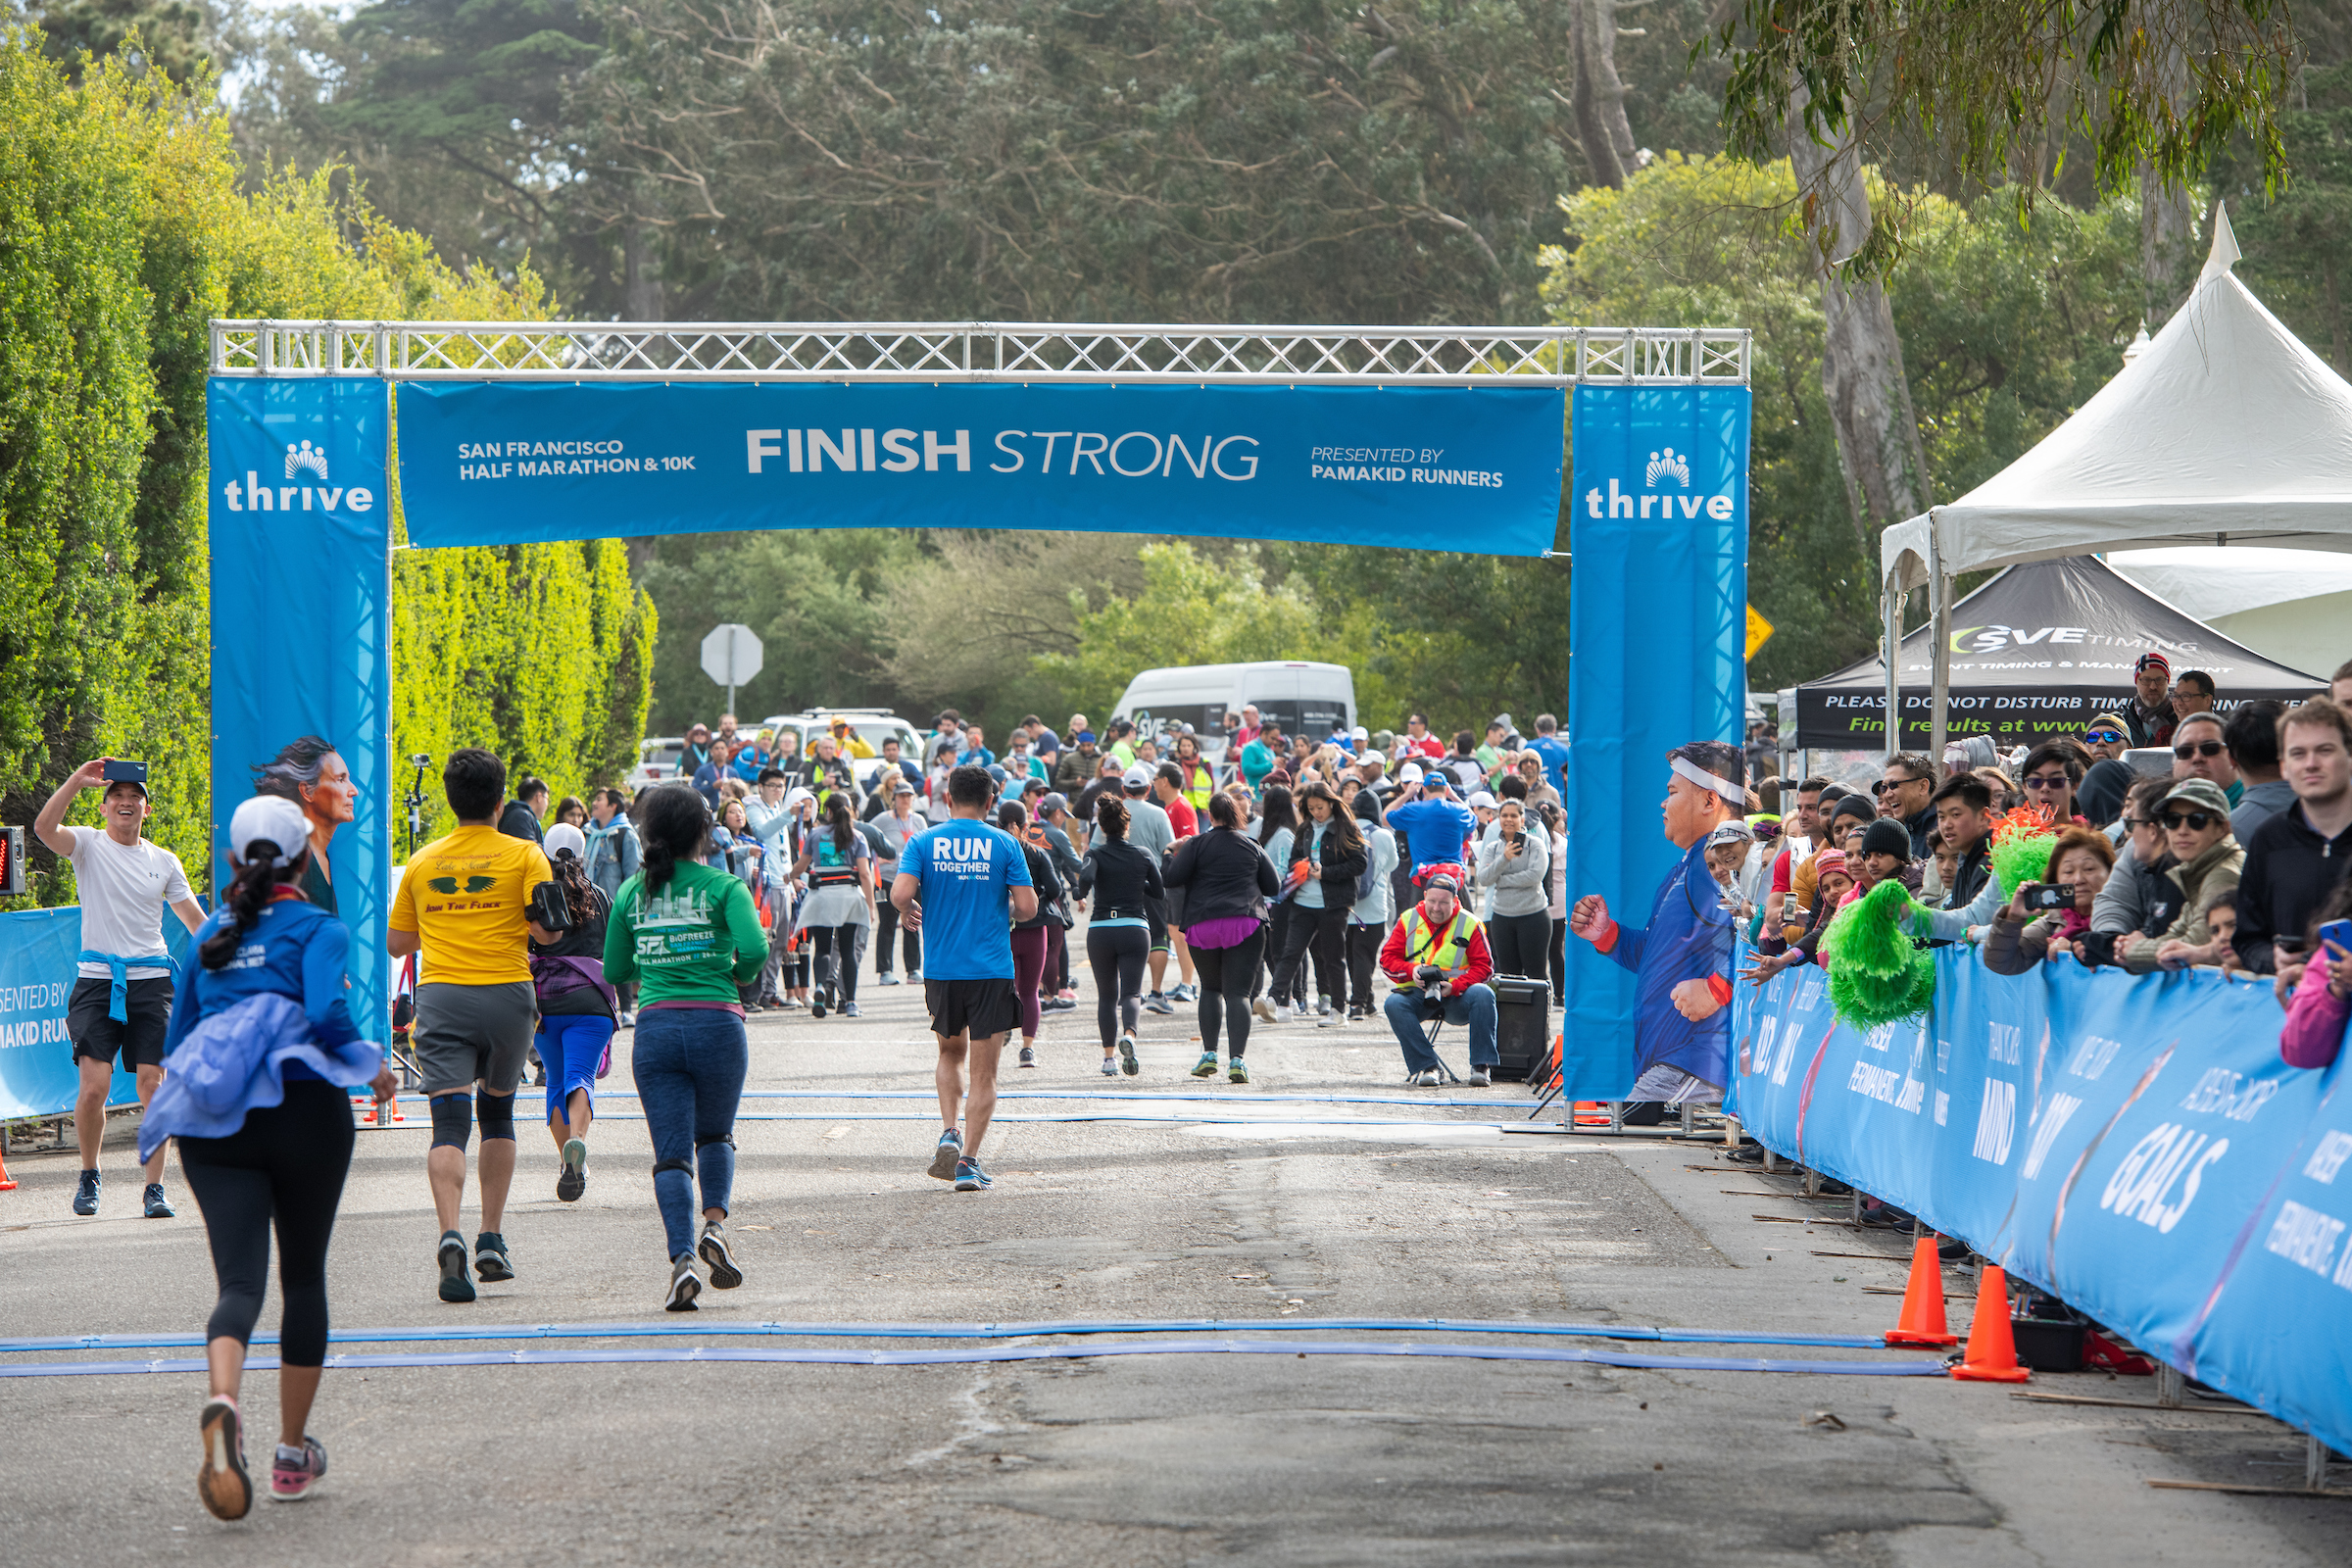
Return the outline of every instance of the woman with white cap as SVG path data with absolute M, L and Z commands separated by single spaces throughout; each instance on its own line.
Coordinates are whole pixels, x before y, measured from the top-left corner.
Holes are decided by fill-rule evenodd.
M 604 975 L 602 960 L 612 903 L 589 878 L 585 866 L 586 839 L 579 827 L 560 824 L 547 830 L 543 846 L 571 919 L 555 944 L 530 943 L 531 968 L 539 1014 L 538 1045 L 546 1070 L 546 1116 L 563 1162 L 555 1191 L 560 1201 L 577 1201 L 585 1188 L 586 1138 L 593 1115 L 594 1087 L 607 1062 L 617 1019 L 617 997 Z
M 302 808 L 280 797 L 255 797 L 238 806 L 228 829 L 234 879 L 195 937 L 198 960 L 175 998 L 165 1046 L 173 1063 L 138 1129 L 142 1156 L 176 1136 L 183 1172 L 205 1220 L 220 1294 L 207 1328 L 210 1394 L 200 1415 L 199 1497 L 218 1518 L 241 1519 L 252 1505 L 238 1395 L 247 1348 L 266 1297 L 272 1225 L 280 1251 L 280 1432 L 271 1466 L 270 1494 L 282 1502 L 302 1499 L 326 1472 L 325 1449 L 306 1432 L 328 1343 L 325 1256 L 356 1136 L 345 1085 L 370 1081 L 379 1102 L 391 1100 L 396 1086 L 379 1048 L 362 1039 L 344 1001 L 349 928 L 309 902 L 302 891 L 311 845 Z

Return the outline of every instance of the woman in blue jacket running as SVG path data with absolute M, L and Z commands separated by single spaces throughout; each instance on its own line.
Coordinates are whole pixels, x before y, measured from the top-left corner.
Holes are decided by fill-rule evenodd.
M 272 1221 L 281 1250 L 280 1432 L 271 1469 L 271 1497 L 298 1501 L 326 1474 L 326 1452 L 305 1427 L 320 1379 L 328 1333 L 324 1261 L 356 1138 L 344 1085 L 371 1081 L 379 1102 L 391 1099 L 395 1083 L 378 1047 L 361 1040 L 344 999 L 348 929 L 303 895 L 309 833 L 300 808 L 282 798 L 257 797 L 238 806 L 228 834 L 236 875 L 218 908 L 195 935 L 200 961 L 176 996 L 165 1045 L 172 1066 L 139 1129 L 143 1153 L 176 1135 L 183 1173 L 205 1219 L 220 1294 L 207 1329 L 211 1392 L 199 1417 L 203 1447 L 198 1493 L 208 1509 L 222 1519 L 242 1518 L 252 1503 L 237 1395 L 251 1335 L 266 1296 Z

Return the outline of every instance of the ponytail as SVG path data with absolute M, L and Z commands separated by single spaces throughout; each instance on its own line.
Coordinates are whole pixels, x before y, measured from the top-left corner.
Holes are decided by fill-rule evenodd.
M 555 879 L 562 889 L 572 924 L 575 928 L 591 924 L 594 911 L 596 890 L 587 875 L 584 865 L 575 852 L 564 848 L 550 859 Z
M 664 784 L 645 791 L 640 798 L 642 816 L 639 826 L 644 885 L 648 894 L 658 893 L 669 884 L 679 861 L 700 859 L 708 839 L 709 815 L 701 796 L 686 784 Z
M 1124 842 L 1128 833 L 1130 818 L 1129 808 L 1122 799 L 1106 798 L 1100 801 L 1096 808 L 1096 821 L 1107 841 Z
M 269 904 L 276 887 L 300 876 L 308 847 L 291 860 L 281 860 L 278 845 L 268 839 L 256 839 L 246 847 L 246 855 L 222 900 L 222 906 L 232 917 L 201 945 L 198 956 L 205 969 L 223 969 L 234 956 L 244 937 Z

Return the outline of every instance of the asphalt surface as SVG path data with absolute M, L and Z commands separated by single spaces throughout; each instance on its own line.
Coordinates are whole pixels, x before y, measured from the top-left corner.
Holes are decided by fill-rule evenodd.
M 0 1379 L 0 1560 L 29 1565 L 579 1563 L 1339 1564 L 1515 1563 L 2206 1564 L 2340 1563 L 2352 1558 L 2352 1502 L 2150 1488 L 2150 1480 L 2300 1485 L 2302 1438 L 2254 1412 L 2043 1403 L 1947 1380 L 1288 1353 L 1143 1355 L 928 1366 L 631 1363 L 330 1369 L 312 1424 L 333 1463 L 316 1497 L 223 1526 L 195 1499 L 200 1373 Z M 801 1119 L 742 1122 L 733 1232 L 748 1283 L 672 1325 L 1169 1319 L 1280 1323 L 1298 1317 L 1519 1319 L 1812 1334 L 1875 1334 L 1893 1324 L 1908 1241 L 1838 1223 L 1845 1209 L 1691 1142 L 1493 1131 L 1530 1107 L 1520 1085 L 1453 1093 L 1493 1109 L 1275 1102 L 1273 1094 L 1436 1096 L 1397 1088 L 1401 1061 L 1383 1025 L 1261 1027 L 1250 1043 L 1253 1086 L 1195 1082 L 1192 1008 L 1146 1020 L 1141 1078 L 1101 1079 L 1090 994 L 1047 1022 L 1038 1070 L 1004 1069 L 1002 1087 L 1109 1098 L 1003 1103 L 1006 1115 L 1117 1112 L 1121 1096 L 1209 1092 L 1215 1101 L 1125 1107 L 1153 1121 L 999 1122 L 983 1150 L 998 1188 L 960 1196 L 923 1174 L 937 1121 L 928 1100 L 748 1100 Z M 643 1126 L 610 1094 L 582 1202 L 556 1202 L 554 1144 L 527 1130 L 507 1233 L 520 1276 L 463 1307 L 437 1301 L 423 1119 L 362 1135 L 329 1266 L 335 1328 L 656 1322 L 666 1276 Z M 73 1217 L 74 1155 L 17 1155 L 0 1208 L 0 1336 L 200 1332 L 214 1298 L 202 1224 L 172 1163 L 178 1220 L 138 1219 L 128 1120 L 111 1129 L 102 1215 Z M 933 1053 L 915 990 L 866 985 L 864 1019 L 769 1014 L 751 1021 L 755 1090 L 928 1090 Z M 1918 1352 L 1313 1330 L 1298 1338 L 1825 1360 L 1918 1361 Z M 973 1349 L 969 1342 L 710 1337 L 536 1342 L 532 1348 Z M 2153 1403 L 2150 1379 L 2037 1376 L 2032 1392 Z M 262 1465 L 274 1426 L 275 1375 L 250 1373 L 245 1392 Z M 0 1352 L 0 1363 L 199 1356 L 193 1349 Z M 357 1354 L 501 1348 L 475 1343 L 337 1345 Z M 1952 1311 L 1965 1324 L 1971 1276 L 1951 1270 Z M 627 1087 L 625 1035 L 609 1088 Z M 1412 1125 L 1305 1126 L 1324 1117 Z

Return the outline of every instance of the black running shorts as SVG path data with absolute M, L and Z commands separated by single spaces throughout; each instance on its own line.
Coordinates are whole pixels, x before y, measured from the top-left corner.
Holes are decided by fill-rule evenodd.
M 125 990 L 125 1022 L 116 1022 L 110 1015 L 111 980 L 85 976 L 77 979 L 69 997 L 67 1026 L 74 1057 L 113 1062 L 119 1057 L 124 1070 L 161 1065 L 165 1059 L 165 1044 L 174 997 L 173 980 L 161 976 L 127 978 Z
M 942 980 L 926 977 L 923 986 L 933 1033 L 950 1040 L 968 1031 L 975 1040 L 1003 1034 L 1017 1026 L 1019 1016 L 1013 982 L 1010 978 Z

